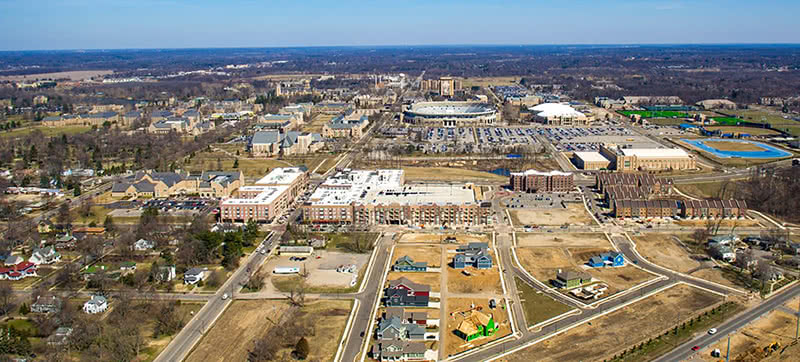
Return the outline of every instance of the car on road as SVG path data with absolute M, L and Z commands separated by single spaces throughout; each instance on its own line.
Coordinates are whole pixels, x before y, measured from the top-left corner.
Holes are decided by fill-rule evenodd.
M 222 296 L 222 300 L 227 300 L 229 296 L 228 293 L 224 293 Z
M 708 330 L 708 334 L 710 335 L 714 335 L 717 331 L 717 329 L 715 328 L 710 328 L 712 329 Z
M 697 351 L 701 348 L 700 347 L 696 345 L 692 347 L 691 350 L 693 351 Z

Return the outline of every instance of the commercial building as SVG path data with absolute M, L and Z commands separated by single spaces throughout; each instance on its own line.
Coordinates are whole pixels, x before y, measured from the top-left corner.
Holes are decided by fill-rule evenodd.
M 534 115 L 534 121 L 547 125 L 558 126 L 587 126 L 591 124 L 592 118 L 581 112 L 576 110 L 568 104 L 564 103 L 542 103 L 530 109 Z
M 696 168 L 696 160 L 685 151 L 679 148 L 656 148 L 650 149 L 622 148 L 613 144 L 605 144 L 600 147 L 600 153 L 610 161 L 610 168 L 620 171 L 655 170 L 683 170 Z
M 608 169 L 610 165 L 610 161 L 606 158 L 602 156 L 599 152 L 574 152 L 572 159 L 573 163 L 580 169 L 587 170 L 595 170 Z
M 511 187 L 514 191 L 531 192 L 568 192 L 574 190 L 574 174 L 568 173 L 552 170 L 554 171 L 544 172 L 533 170 L 529 170 L 523 172 L 511 173 L 509 182 Z
M 297 196 L 304 192 L 308 184 L 309 176 L 306 167 L 290 167 L 288 168 L 277 168 L 251 186 L 244 186 L 239 188 L 236 196 L 223 200 L 220 204 L 220 218 L 224 221 L 239 221 L 246 222 L 250 220 L 255 220 L 259 222 L 265 222 L 273 219 L 284 212 Z
M 420 89 L 424 92 L 432 92 L 445 97 L 453 97 L 457 91 L 462 90 L 462 81 L 459 79 L 455 79 L 452 77 L 441 77 L 438 79 L 434 79 L 422 80 L 420 83 Z
M 499 122 L 500 118 L 496 109 L 491 105 L 486 103 L 466 102 L 417 102 L 405 108 L 403 112 L 403 121 L 407 123 L 426 126 L 439 127 L 485 126 L 495 125 Z
M 187 172 L 180 173 L 176 172 L 164 172 L 140 171 L 122 181 L 115 182 L 112 187 L 112 197 L 143 197 L 158 198 L 174 196 L 193 195 L 209 198 L 220 198 L 227 197 L 235 190 L 241 186 L 244 178 L 241 171 L 229 172 L 208 171 L 197 175 L 192 175 Z
M 404 170 L 377 170 L 373 171 L 345 169 L 326 179 L 316 190 L 302 208 L 304 221 L 308 223 L 321 223 L 369 225 L 377 224 L 454 226 L 461 225 L 477 225 L 486 224 L 489 219 L 489 204 L 485 205 L 476 200 L 474 185 L 404 185 Z

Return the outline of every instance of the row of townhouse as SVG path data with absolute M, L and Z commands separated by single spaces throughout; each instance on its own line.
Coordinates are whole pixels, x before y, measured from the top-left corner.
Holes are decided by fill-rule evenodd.
M 242 185 L 244 178 L 241 171 L 230 172 L 214 171 L 207 171 L 197 175 L 192 175 L 187 172 L 165 172 L 139 171 L 123 180 L 115 182 L 112 187 L 112 198 L 131 197 L 137 198 L 141 197 L 160 198 L 181 195 L 195 195 L 208 198 L 220 198 L 227 197 Z
M 743 217 L 746 213 L 748 209 L 746 202 L 742 200 L 639 200 L 616 199 L 612 203 L 614 215 L 619 218 L 647 218 L 658 217 L 665 218 L 678 216 L 686 218 L 736 218 Z
M 600 192 L 605 194 L 607 189 L 611 187 L 617 187 L 621 186 L 637 188 L 649 196 L 667 196 L 671 195 L 674 182 L 672 178 L 660 177 L 645 173 L 621 173 L 615 172 L 613 173 L 601 173 L 596 176 L 596 185 Z

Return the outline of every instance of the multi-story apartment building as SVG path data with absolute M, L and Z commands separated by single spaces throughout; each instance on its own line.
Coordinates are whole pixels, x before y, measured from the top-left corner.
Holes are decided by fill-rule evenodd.
M 568 192 L 574 190 L 574 174 L 558 171 L 542 172 L 534 170 L 529 170 L 523 172 L 511 173 L 510 178 L 510 186 L 514 191 L 533 192 Z
M 415 225 L 419 226 L 432 225 L 479 225 L 489 223 L 490 205 L 475 199 L 475 188 L 471 185 L 404 185 L 404 174 L 402 170 L 385 170 L 367 171 L 347 169 L 336 173 L 321 184 L 303 207 L 303 217 L 305 222 L 366 225 L 382 224 L 387 225 Z
M 244 186 L 239 188 L 236 196 L 223 200 L 220 204 L 220 218 L 224 221 L 239 221 L 246 222 L 250 220 L 261 222 L 269 221 L 282 214 L 288 207 L 307 187 L 309 178 L 308 172 L 305 167 L 289 167 L 275 169 L 251 186 Z
M 115 182 L 112 187 L 112 197 L 148 197 L 157 198 L 181 195 L 196 195 L 209 198 L 221 198 L 229 196 L 232 192 L 241 186 L 244 178 L 241 171 L 231 172 L 204 172 L 198 175 L 192 175 L 188 173 L 140 171 L 122 181 Z

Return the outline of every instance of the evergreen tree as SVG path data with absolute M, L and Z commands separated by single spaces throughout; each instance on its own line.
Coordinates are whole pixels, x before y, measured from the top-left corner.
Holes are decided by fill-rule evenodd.
M 295 347 L 295 351 L 294 351 L 297 358 L 301 360 L 305 360 L 308 356 L 310 351 L 310 347 L 308 341 L 304 338 L 306 337 L 301 337 L 301 338 L 298 342 Z

